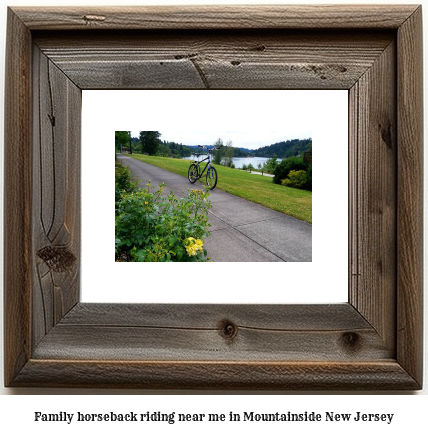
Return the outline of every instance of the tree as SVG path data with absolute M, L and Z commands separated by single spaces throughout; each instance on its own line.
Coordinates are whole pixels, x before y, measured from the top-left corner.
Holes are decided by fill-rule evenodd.
M 131 132 L 129 131 L 115 131 L 115 145 L 116 151 L 121 152 L 122 152 L 122 148 L 125 144 L 125 146 L 129 143 L 131 143 Z M 132 152 L 132 146 L 131 148 L 131 154 Z
M 271 158 L 275 153 L 278 158 L 284 159 L 293 156 L 302 155 L 303 153 L 312 149 L 312 139 L 311 138 L 307 139 L 296 139 L 284 141 L 260 148 L 253 152 L 254 156 Z
M 275 155 L 274 153 L 273 157 L 268 160 L 265 165 L 265 170 L 270 173 L 273 174 L 278 166 L 277 157 L 276 153 Z
M 224 153 L 224 165 L 230 168 L 233 162 L 234 149 L 233 148 L 232 141 L 230 140 L 228 140 L 226 144 L 226 147 Z
M 140 134 L 140 139 L 142 152 L 151 155 L 155 155 L 161 142 L 159 138 L 160 138 L 161 134 L 157 131 L 141 131 Z
M 214 158 L 213 163 L 216 164 L 221 164 L 221 163 L 223 156 L 223 148 L 219 148 L 221 149 L 214 151 Z M 220 138 L 214 143 L 214 147 L 218 147 L 223 145 L 223 142 L 221 138 Z
M 168 150 L 169 150 L 168 146 L 166 142 L 161 142 L 159 145 L 157 152 L 157 155 L 165 157 L 169 156 L 168 155 Z
M 130 146 L 131 152 L 132 152 L 136 151 L 139 146 L 139 139 L 136 137 L 131 137 L 131 141 Z

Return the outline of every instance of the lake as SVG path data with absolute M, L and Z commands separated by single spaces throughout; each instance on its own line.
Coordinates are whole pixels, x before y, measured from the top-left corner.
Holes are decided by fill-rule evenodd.
M 247 167 L 250 163 L 256 169 L 259 163 L 263 166 L 264 163 L 268 161 L 268 158 L 262 157 L 235 157 L 232 159 L 235 166 L 235 168 L 242 168 L 245 164 Z M 194 160 L 197 158 L 193 155 L 189 157 L 184 158 L 190 160 Z M 202 156 L 198 159 L 200 160 L 204 158 L 206 157 Z M 282 159 L 277 159 L 278 164 L 281 160 Z

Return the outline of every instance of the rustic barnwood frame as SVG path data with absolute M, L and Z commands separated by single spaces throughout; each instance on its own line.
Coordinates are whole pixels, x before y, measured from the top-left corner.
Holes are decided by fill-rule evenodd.
M 5 166 L 5 386 L 25 386 L 260 389 L 421 389 L 422 385 L 422 31 L 420 6 L 273 6 L 66 8 L 9 8 L 8 13 L 6 75 Z M 117 305 L 87 304 L 79 302 L 80 210 L 80 132 L 81 90 L 98 88 L 109 89 L 305 89 L 349 89 L 349 302 L 335 305 Z

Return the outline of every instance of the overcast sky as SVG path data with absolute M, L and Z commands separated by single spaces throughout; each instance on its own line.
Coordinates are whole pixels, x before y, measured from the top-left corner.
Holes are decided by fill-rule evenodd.
M 151 130 L 143 124 L 158 125 L 154 129 L 162 134 L 161 139 L 191 146 L 202 145 L 213 145 L 220 137 L 225 144 L 230 139 L 234 147 L 256 149 L 290 139 L 304 139 L 312 137 L 313 117 L 310 108 L 313 103 L 313 94 L 306 91 L 238 91 L 187 91 L 146 92 L 141 95 L 141 99 L 148 103 L 149 110 L 145 110 L 144 119 L 148 122 L 138 123 L 141 129 L 131 128 L 132 137 L 139 137 L 139 130 Z

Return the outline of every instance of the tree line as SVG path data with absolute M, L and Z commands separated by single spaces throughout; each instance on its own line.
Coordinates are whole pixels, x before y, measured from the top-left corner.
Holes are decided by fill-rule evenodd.
M 135 152 L 145 154 L 180 158 L 187 157 L 200 150 L 194 146 L 187 146 L 176 142 L 161 140 L 161 133 L 158 131 L 141 131 L 138 138 L 131 136 L 131 131 L 115 131 L 116 151 L 119 152 L 125 151 L 131 153 Z M 245 157 L 250 156 L 270 158 L 276 157 L 282 159 L 302 155 L 306 152 L 312 152 L 312 138 L 307 139 L 296 139 L 279 142 L 271 145 L 262 147 L 255 150 L 243 149 L 235 147 L 229 139 L 224 146 L 223 139 L 219 139 L 212 145 L 216 146 L 223 144 L 223 148 L 219 151 L 215 152 L 215 162 L 230 165 L 229 159 L 236 157 Z
M 302 155 L 306 152 L 312 151 L 312 139 L 310 138 L 308 139 L 296 139 L 279 142 L 268 146 L 262 147 L 252 152 L 252 156 L 261 157 L 272 158 L 275 154 L 279 158 L 284 159 L 295 156 Z
M 139 137 L 131 137 L 131 131 L 115 131 L 115 142 L 116 152 L 138 153 L 152 155 L 181 158 L 190 156 L 193 152 L 189 147 L 182 144 L 170 141 L 163 141 L 160 139 L 161 133 L 157 131 L 141 131 Z

